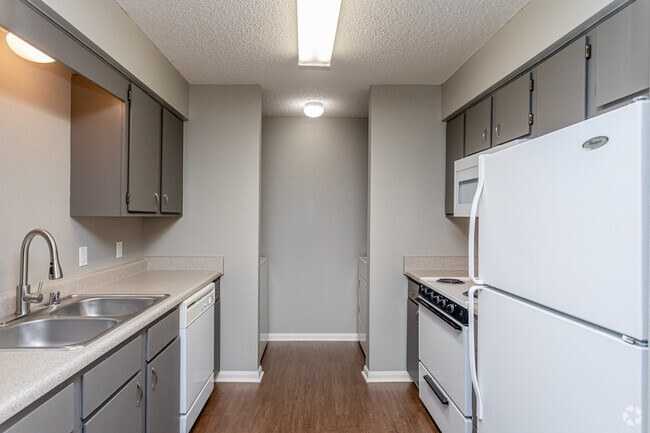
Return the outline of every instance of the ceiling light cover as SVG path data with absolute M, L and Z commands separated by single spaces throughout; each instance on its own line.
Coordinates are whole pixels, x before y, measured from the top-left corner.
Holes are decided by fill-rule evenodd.
M 324 112 L 323 104 L 320 102 L 308 102 L 305 104 L 304 111 L 305 115 L 309 117 L 315 118 L 316 117 L 320 117 Z
M 330 67 L 337 27 L 341 3 L 341 0 L 297 0 L 298 26 L 299 66 L 314 67 Z
M 6 36 L 6 41 L 8 45 L 14 53 L 27 60 L 38 63 L 53 63 L 55 60 L 18 37 L 12 33 L 8 33 Z

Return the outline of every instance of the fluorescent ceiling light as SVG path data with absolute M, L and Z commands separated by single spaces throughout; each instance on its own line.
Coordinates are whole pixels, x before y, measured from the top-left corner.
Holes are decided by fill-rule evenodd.
M 322 67 L 326 68 L 330 67 L 333 49 L 341 4 L 341 0 L 297 0 L 298 26 L 299 66 L 314 67 Z
M 320 102 L 311 101 L 313 102 L 308 102 L 305 104 L 304 111 L 305 115 L 309 117 L 315 118 L 316 117 L 320 117 L 324 112 L 323 104 Z
M 8 45 L 14 53 L 27 60 L 38 63 L 53 63 L 55 60 L 18 37 L 11 33 L 6 34 L 6 41 Z

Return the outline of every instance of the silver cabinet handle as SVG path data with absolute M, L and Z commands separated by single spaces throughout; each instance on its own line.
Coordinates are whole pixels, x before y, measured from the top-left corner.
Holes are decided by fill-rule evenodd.
M 154 390 L 156 389 L 158 381 L 158 375 L 155 369 L 155 368 L 152 367 L 153 382 L 151 386 L 151 389 Z
M 483 142 L 487 144 L 487 134 L 488 130 L 486 129 L 485 128 L 482 134 L 482 136 Z
M 501 126 L 499 122 L 495 128 L 495 133 L 497 138 L 500 139 L 500 126 Z
M 154 193 L 154 205 L 157 206 L 158 206 L 159 202 L 160 202 L 160 198 L 158 193 Z
M 416 324 L 419 324 L 419 311 L 420 310 L 416 311 Z
M 163 207 L 166 207 L 168 205 L 169 199 L 167 195 L 165 194 L 163 194 Z
M 136 384 L 139 394 L 139 396 L 136 402 L 136 407 L 139 407 L 142 403 L 144 395 L 142 386 L 141 385 L 138 381 Z

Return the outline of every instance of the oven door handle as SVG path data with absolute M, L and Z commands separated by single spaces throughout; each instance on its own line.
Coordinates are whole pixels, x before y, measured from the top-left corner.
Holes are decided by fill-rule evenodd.
M 417 299 L 418 302 L 441 319 L 448 325 L 454 329 L 458 331 L 462 331 L 462 326 L 458 324 L 439 311 L 435 308 L 430 305 L 425 301 L 419 297 Z
M 424 375 L 424 379 L 437 397 L 440 401 L 442 405 L 448 405 L 448 400 L 444 395 L 440 389 L 438 388 L 429 375 Z

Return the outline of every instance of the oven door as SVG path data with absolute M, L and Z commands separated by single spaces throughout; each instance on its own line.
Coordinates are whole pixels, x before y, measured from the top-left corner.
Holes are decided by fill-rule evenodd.
M 472 403 L 471 380 L 469 364 L 469 345 L 468 338 L 469 334 L 468 327 L 460 324 L 435 306 L 427 303 L 420 302 L 419 311 L 419 347 L 420 361 L 455 404 L 466 417 L 472 417 Z

